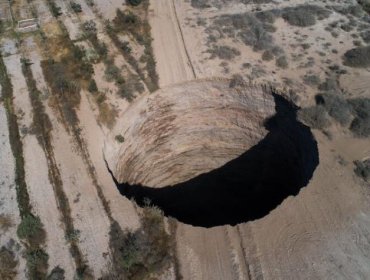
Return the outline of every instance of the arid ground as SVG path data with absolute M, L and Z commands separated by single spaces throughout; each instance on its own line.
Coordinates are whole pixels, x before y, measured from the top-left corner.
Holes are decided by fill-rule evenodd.
M 370 279 L 370 2 L 366 0 L 327 1 L 281 0 L 108 0 L 0 0 L 0 279 L 320 279 Z M 261 87 L 272 90 L 296 106 L 298 120 L 309 128 L 317 143 L 318 163 L 309 181 L 296 194 L 287 196 L 275 207 L 261 217 L 237 223 L 208 226 L 191 225 L 164 213 L 149 200 L 138 203 L 120 194 L 107 167 L 121 183 L 140 184 L 156 188 L 180 183 L 223 166 L 258 144 L 268 134 L 264 121 L 275 113 L 273 101 Z

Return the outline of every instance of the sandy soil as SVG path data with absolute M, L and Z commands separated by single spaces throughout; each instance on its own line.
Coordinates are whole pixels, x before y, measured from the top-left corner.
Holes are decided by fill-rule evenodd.
M 102 188 L 105 197 L 109 202 L 113 217 L 120 225 L 122 229 L 136 230 L 139 226 L 139 218 L 136 210 L 131 202 L 125 198 L 121 197 L 113 182 L 111 177 L 106 168 L 103 156 L 103 148 L 106 137 L 97 123 L 93 112 L 86 96 L 87 92 L 83 92 L 82 95 L 79 115 L 79 119 L 81 124 L 82 134 L 87 143 L 87 147 L 90 153 L 91 159 L 96 171 L 97 177 Z
M 160 87 L 180 82 L 194 79 L 195 76 L 191 68 L 191 63 L 188 58 L 186 52 L 182 39 L 182 37 L 176 16 L 174 4 L 172 0 L 160 0 L 156 1 L 150 1 L 152 12 L 150 18 L 150 23 L 152 27 L 152 35 L 154 39 L 153 44 L 153 48 L 155 53 L 157 64 L 157 70 L 160 75 L 159 83 Z

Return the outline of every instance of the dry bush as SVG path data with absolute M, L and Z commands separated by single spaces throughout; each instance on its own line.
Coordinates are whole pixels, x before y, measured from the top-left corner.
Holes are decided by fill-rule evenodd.
M 16 268 L 18 264 L 18 262 L 15 257 L 14 253 L 10 250 L 3 246 L 0 250 L 0 279 L 5 280 L 14 280 L 17 274 Z
M 1 230 L 6 231 L 11 227 L 13 226 L 13 223 L 10 217 L 10 216 L 4 214 L 0 214 L 0 228 Z
M 290 24 L 295 26 L 304 27 L 311 26 L 315 24 L 317 19 L 321 19 L 326 18 L 330 15 L 330 11 L 319 6 L 313 5 L 301 5 L 294 7 L 287 7 L 282 10 L 282 17 Z
M 323 129 L 329 126 L 330 122 L 328 114 L 323 106 L 319 105 L 320 106 L 315 106 L 304 108 L 301 109 L 298 114 L 300 120 L 302 121 L 309 126 L 313 128 L 319 129 Z
M 370 181 L 370 159 L 368 159 L 364 161 L 356 161 L 354 162 L 355 166 L 354 173 L 361 178 L 366 181 Z
M 275 47 L 272 36 L 268 33 L 274 31 L 273 25 L 266 20 L 266 22 L 262 21 L 252 14 L 250 13 L 244 13 L 242 14 L 224 15 L 219 17 L 214 20 L 212 26 L 206 29 L 208 36 L 209 41 L 215 41 L 221 36 L 227 36 L 231 38 L 237 38 L 241 41 L 246 45 L 250 46 L 256 51 L 260 50 L 264 50 L 271 49 Z
M 344 54 L 343 61 L 344 65 L 352 67 L 365 68 L 370 66 L 370 46 L 367 46 L 363 47 L 359 47 L 349 50 Z
M 355 117 L 351 124 L 350 128 L 353 133 L 358 137 L 369 137 L 370 135 L 370 99 L 368 98 L 355 98 L 357 99 L 352 99 L 348 100 L 348 101 L 352 108 Z
M 130 231 L 122 231 L 117 223 L 112 223 L 110 234 L 110 247 L 114 248 L 113 254 L 115 263 L 113 265 L 112 271 L 103 277 L 103 279 L 120 279 L 123 277 L 126 279 L 149 279 L 149 275 L 159 274 L 169 267 L 170 262 L 172 261 L 173 241 L 170 235 L 166 232 L 163 217 L 163 213 L 157 208 L 148 206 L 144 208 L 141 220 L 142 227 L 134 232 Z
M 240 55 L 240 51 L 235 48 L 224 45 L 222 46 L 215 46 L 211 49 L 207 51 L 211 54 L 211 59 L 217 57 L 221 59 L 227 60 L 231 60 Z
M 276 66 L 280 68 L 283 68 L 284 69 L 288 67 L 288 62 L 286 56 L 280 56 L 280 57 L 276 59 Z
M 350 122 L 352 118 L 351 107 L 346 100 L 341 97 L 338 95 L 323 93 L 325 94 L 319 94 L 316 96 L 316 100 L 317 104 L 324 106 L 329 115 L 333 118 L 343 126 L 347 126 Z

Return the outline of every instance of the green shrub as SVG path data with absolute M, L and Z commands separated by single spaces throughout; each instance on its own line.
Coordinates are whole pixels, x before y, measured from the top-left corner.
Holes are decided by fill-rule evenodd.
M 355 166 L 354 173 L 361 178 L 366 181 L 370 181 L 370 159 L 368 159 L 364 161 L 356 161 L 354 162 Z
M 44 234 L 43 225 L 41 222 L 40 218 L 31 214 L 27 214 L 22 220 L 17 229 L 17 234 L 20 239 L 31 239 L 31 240 L 35 238 L 44 238 Z
M 64 269 L 63 269 L 58 266 L 54 267 L 50 274 L 47 276 L 47 280 L 65 280 L 65 273 Z
M 354 67 L 365 68 L 370 66 L 370 46 L 366 46 L 362 47 L 359 47 L 349 50 L 345 53 L 343 58 L 344 62 L 342 63 L 347 66 Z
M 135 6 L 139 6 L 137 5 L 141 4 L 142 0 L 127 0 L 127 3 L 130 5 Z
M 26 253 L 27 264 L 28 270 L 28 274 L 30 279 L 44 279 L 46 273 L 45 269 L 47 268 L 48 256 L 44 250 L 39 248 L 35 248 L 37 249 L 28 249 Z
M 71 0 L 70 5 L 72 9 L 75 13 L 81 13 L 82 11 L 81 5 L 75 2 L 72 2 Z
M 120 133 L 119 135 L 117 135 L 115 136 L 115 140 L 120 143 L 123 143 L 125 139 L 124 138 Z
M 157 208 L 148 206 L 144 208 L 141 219 L 142 227 L 134 232 L 130 231 L 122 231 L 117 223 L 113 223 L 110 232 L 110 245 L 113 250 L 113 256 L 115 264 L 109 275 L 103 277 L 103 279 L 117 279 L 117 275 L 126 276 L 125 279 L 150 279 L 150 275 L 163 272 L 170 264 L 173 257 L 172 253 L 174 244 L 170 235 L 166 232 L 163 217 L 163 213 Z
M 300 110 L 298 114 L 300 120 L 301 120 L 309 126 L 313 128 L 320 129 L 326 128 L 330 125 L 330 121 L 328 117 L 328 115 L 324 107 L 320 105 L 318 106 L 314 106 L 300 109 Z

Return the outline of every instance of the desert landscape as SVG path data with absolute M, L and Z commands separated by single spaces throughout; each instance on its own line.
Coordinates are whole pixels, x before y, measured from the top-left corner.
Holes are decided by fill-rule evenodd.
M 0 0 L 0 279 L 240 279 L 370 279 L 370 0 L 364 0 L 108 0 Z

